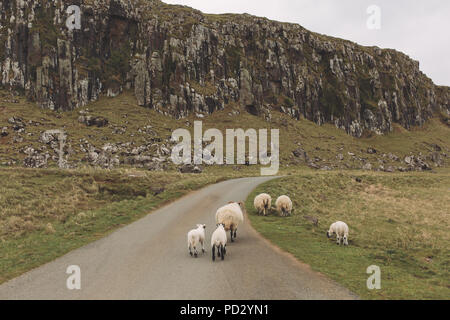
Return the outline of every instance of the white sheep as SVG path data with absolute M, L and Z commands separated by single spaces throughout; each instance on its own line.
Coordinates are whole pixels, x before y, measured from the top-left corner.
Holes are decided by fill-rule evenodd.
M 205 233 L 206 225 L 202 224 L 198 224 L 196 229 L 190 231 L 187 236 L 188 242 L 188 249 L 191 256 L 194 255 L 196 259 L 198 256 L 197 245 L 200 244 L 202 245 L 202 252 L 205 253 L 204 243 L 205 241 Z M 194 253 L 193 255 L 192 251 L 193 249 Z
M 281 195 L 283 196 L 278 197 L 275 204 L 276 205 L 276 209 L 279 213 L 280 215 L 285 216 L 290 216 L 293 208 L 291 199 L 287 196 L 285 195 Z
M 264 193 L 255 197 L 254 202 L 254 206 L 258 213 L 259 214 L 263 213 L 264 216 L 266 216 L 271 207 L 272 200 L 270 195 L 265 193 Z
M 231 242 L 234 242 L 234 240 L 237 236 L 237 229 L 240 223 L 243 223 L 244 219 L 244 213 L 243 215 L 244 208 L 244 204 L 241 202 L 237 203 L 235 202 L 231 202 L 225 206 L 218 209 L 216 213 L 216 224 L 223 224 L 226 231 L 230 231 L 231 238 Z
M 343 244 L 348 247 L 348 242 L 349 230 L 348 225 L 343 222 L 339 221 L 334 223 L 330 226 L 328 233 L 327 231 L 327 237 L 330 238 L 336 233 L 337 245 L 341 245 L 341 240 L 343 240 Z
M 244 220 L 245 204 L 242 202 L 229 202 L 229 204 L 227 204 L 231 207 L 234 207 L 239 217 L 240 222 L 242 223 Z
M 212 235 L 211 239 L 212 255 L 212 260 L 215 261 L 215 248 L 217 248 L 218 256 L 219 258 L 220 256 L 223 261 L 226 253 L 227 236 L 226 233 L 225 228 L 223 224 L 219 224 L 217 228 Z

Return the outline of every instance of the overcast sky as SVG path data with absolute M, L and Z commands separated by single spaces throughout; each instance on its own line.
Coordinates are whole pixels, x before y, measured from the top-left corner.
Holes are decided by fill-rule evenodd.
M 162 0 L 167 3 L 186 5 L 207 13 L 247 13 L 280 21 L 297 23 L 312 31 L 350 40 L 363 45 L 374 45 L 384 48 L 392 48 L 404 52 L 414 59 L 419 61 L 421 70 L 431 78 L 436 84 L 450 86 L 450 0 L 298 0 Z M 366 12 L 370 5 L 377 5 L 381 10 L 381 28 L 377 30 L 372 30 L 367 27 L 367 21 L 371 15 Z

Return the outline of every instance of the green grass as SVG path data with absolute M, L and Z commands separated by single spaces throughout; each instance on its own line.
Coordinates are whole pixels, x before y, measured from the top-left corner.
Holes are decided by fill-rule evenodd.
M 450 299 L 450 254 L 448 248 L 450 244 L 448 229 L 450 222 L 450 173 L 447 169 L 434 174 L 415 173 L 399 174 L 364 173 L 355 171 L 325 173 L 321 172 L 299 171 L 290 176 L 270 182 L 258 187 L 249 197 L 246 204 L 252 224 L 262 235 L 300 260 L 310 265 L 314 269 L 325 274 L 351 290 L 364 299 Z M 263 192 L 269 192 L 273 199 L 273 206 L 277 196 L 284 194 L 289 195 L 293 201 L 294 212 L 291 217 L 283 218 L 274 213 L 266 217 L 258 216 L 253 207 L 253 200 L 256 195 Z M 339 220 L 344 221 L 350 226 L 349 247 L 337 247 L 334 240 L 327 240 L 326 233 L 330 224 Z M 367 279 L 366 268 L 372 265 L 380 266 L 382 274 L 382 290 L 369 291 L 366 286 Z M 303 216 L 313 216 L 319 218 L 319 225 L 315 226 Z M 355 182 L 356 177 L 362 178 L 362 183 Z

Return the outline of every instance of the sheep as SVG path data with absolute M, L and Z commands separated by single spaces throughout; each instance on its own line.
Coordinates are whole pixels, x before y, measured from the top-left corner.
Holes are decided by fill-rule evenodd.
M 337 245 L 341 245 L 341 238 L 343 241 L 344 246 L 348 246 L 348 241 L 349 229 L 347 224 L 343 222 L 339 221 L 334 223 L 330 226 L 328 233 L 327 231 L 327 237 L 330 238 L 336 233 Z
M 245 206 L 243 202 L 230 202 L 227 204 L 231 207 L 234 207 L 239 217 L 240 222 L 242 223 L 244 220 L 244 218 Z
M 205 233 L 206 225 L 202 224 L 198 224 L 196 229 L 190 231 L 187 236 L 188 242 L 188 248 L 190 255 L 195 257 L 196 259 L 198 256 L 197 247 L 198 243 L 202 245 L 202 253 L 205 253 L 205 249 L 204 245 L 205 239 Z M 192 253 L 192 249 L 194 250 L 194 254 Z
M 279 213 L 280 215 L 285 216 L 290 216 L 292 211 L 292 203 L 291 199 L 287 196 L 285 195 L 281 195 L 283 196 L 278 197 L 276 201 L 276 209 Z
M 217 248 L 218 256 L 219 258 L 220 256 L 223 261 L 225 256 L 226 252 L 227 237 L 224 225 L 222 224 L 218 224 L 217 228 L 212 235 L 211 240 L 212 253 L 212 257 L 213 263 L 215 260 L 215 248 Z
M 258 213 L 259 214 L 263 213 L 264 216 L 266 216 L 271 207 L 272 200 L 270 195 L 265 193 L 258 195 L 254 200 L 254 206 Z
M 216 224 L 223 224 L 226 231 L 230 231 L 231 238 L 231 242 L 234 242 L 234 240 L 237 236 L 237 229 L 240 223 L 243 223 L 244 219 L 244 213 L 243 215 L 244 208 L 244 204 L 241 202 L 237 203 L 235 202 L 231 202 L 225 206 L 218 209 L 216 213 Z

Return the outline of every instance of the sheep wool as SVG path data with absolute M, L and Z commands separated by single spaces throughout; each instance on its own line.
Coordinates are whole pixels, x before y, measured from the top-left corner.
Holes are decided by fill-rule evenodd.
M 291 199 L 287 196 L 285 195 L 283 195 L 277 198 L 275 205 L 278 212 L 281 216 L 290 216 L 293 208 Z
M 259 214 L 261 214 L 262 213 L 265 217 L 269 211 L 271 207 L 272 200 L 270 195 L 265 193 L 264 193 L 255 197 L 254 202 L 254 206 L 258 213 Z
M 198 224 L 196 229 L 190 231 L 187 236 L 188 244 L 188 248 L 190 255 L 195 257 L 196 259 L 198 256 L 198 254 L 197 247 L 200 243 L 202 247 L 202 253 L 205 253 L 205 249 L 204 245 L 205 239 L 205 233 L 206 225 L 202 224 Z
M 244 214 L 245 206 L 243 202 L 231 202 L 227 205 L 231 208 L 234 208 L 239 217 L 241 224 L 244 220 Z
M 340 245 L 342 239 L 342 243 L 346 246 L 348 246 L 348 244 L 349 228 L 347 224 L 341 221 L 340 221 L 333 223 L 330 227 L 328 232 L 327 233 L 327 237 L 330 238 L 336 233 L 336 237 L 337 245 Z
M 237 229 L 240 223 L 243 223 L 244 219 L 243 208 L 243 203 L 238 203 L 232 202 L 223 207 L 219 208 L 216 213 L 216 224 L 223 224 L 226 231 L 230 231 L 231 238 L 231 242 L 234 242 L 234 240 L 237 236 Z
M 217 228 L 212 235 L 211 239 L 212 255 L 212 260 L 215 261 L 215 250 L 217 247 L 217 255 L 223 260 L 226 253 L 227 235 L 223 224 L 219 224 Z

